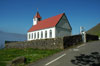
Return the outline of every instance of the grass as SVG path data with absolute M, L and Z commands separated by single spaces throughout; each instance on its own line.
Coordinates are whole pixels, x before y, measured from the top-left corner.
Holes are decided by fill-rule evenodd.
M 62 51 L 58 49 L 56 50 L 42 50 L 29 48 L 27 49 L 1 49 L 0 52 L 0 66 L 6 66 L 7 63 L 17 57 L 21 56 L 25 56 L 27 59 L 27 60 L 26 64 L 37 61 L 38 60 L 51 55 L 60 51 Z
M 98 35 L 100 38 L 100 23 L 98 24 L 86 32 L 89 34 Z

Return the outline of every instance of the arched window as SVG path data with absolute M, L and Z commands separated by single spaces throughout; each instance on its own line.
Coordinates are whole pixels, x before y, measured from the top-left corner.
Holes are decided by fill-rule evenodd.
M 32 40 L 33 38 L 33 32 L 32 34 Z
M 38 21 L 42 20 L 40 19 L 42 18 L 38 18 Z
M 37 34 L 37 38 L 39 38 L 39 31 Z
M 30 33 L 29 35 L 29 40 L 30 38 Z
M 34 40 L 34 33 L 32 33 L 33 35 L 32 36 Z
M 34 33 L 34 39 L 36 39 L 36 33 Z
M 45 38 L 47 38 L 47 31 L 45 31 Z
M 52 30 L 50 30 L 50 34 L 49 36 L 51 39 L 52 35 Z
M 41 31 L 41 38 L 43 38 L 43 31 Z

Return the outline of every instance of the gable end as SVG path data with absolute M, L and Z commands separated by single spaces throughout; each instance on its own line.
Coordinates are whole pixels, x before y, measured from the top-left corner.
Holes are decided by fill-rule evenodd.
M 64 13 L 58 22 L 55 27 L 57 27 L 61 28 L 66 29 L 67 26 L 67 30 L 71 29 L 69 30 L 72 30 L 72 28 L 65 14 L 66 13 Z M 64 23 L 63 25 L 61 24 Z M 63 20 L 65 21 L 62 21 Z M 69 26 L 69 29 L 68 28 Z

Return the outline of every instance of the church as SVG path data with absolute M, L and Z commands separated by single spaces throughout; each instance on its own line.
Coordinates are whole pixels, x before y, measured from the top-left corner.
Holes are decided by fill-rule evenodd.
M 68 20 L 66 15 L 65 14 L 65 13 L 60 14 L 46 19 L 42 20 L 42 18 L 39 13 L 38 11 L 35 16 L 33 18 L 33 23 L 32 27 L 28 30 L 27 35 L 27 39 L 28 41 L 32 40 L 43 39 L 55 38 L 59 37 L 70 36 L 72 35 L 72 28 Z

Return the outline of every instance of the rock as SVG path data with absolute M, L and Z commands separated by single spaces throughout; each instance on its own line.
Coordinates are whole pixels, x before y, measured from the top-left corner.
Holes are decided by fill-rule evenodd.
M 27 59 L 23 56 L 19 57 L 18 57 L 12 60 L 7 66 L 15 66 L 19 64 L 25 64 L 26 60 Z

